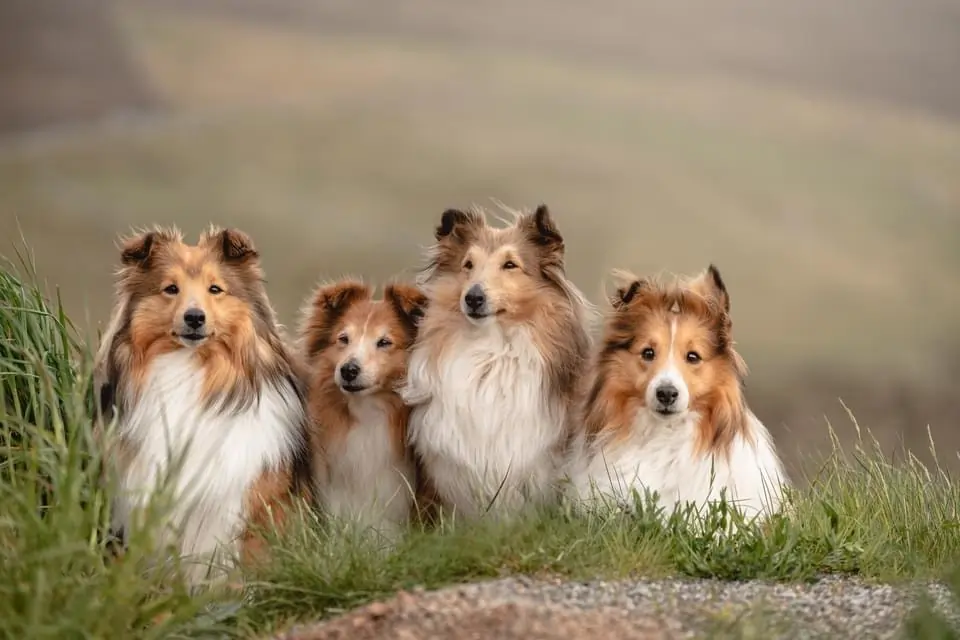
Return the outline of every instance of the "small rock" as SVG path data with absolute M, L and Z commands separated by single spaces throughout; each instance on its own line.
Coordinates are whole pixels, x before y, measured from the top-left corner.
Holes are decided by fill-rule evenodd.
M 372 619 L 382 618 L 390 612 L 390 607 L 386 603 L 380 602 L 376 602 L 369 605 L 366 612 Z

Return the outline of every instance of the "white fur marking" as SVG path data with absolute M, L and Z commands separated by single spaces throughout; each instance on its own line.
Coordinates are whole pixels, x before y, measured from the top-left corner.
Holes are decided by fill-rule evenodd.
M 475 517 L 481 514 L 496 497 L 493 510 L 516 511 L 527 501 L 542 502 L 551 496 L 559 465 L 557 449 L 564 430 L 567 409 L 561 401 L 544 396 L 546 363 L 525 327 L 503 327 L 494 321 L 465 331 L 453 344 L 445 344 L 442 358 L 432 352 L 438 345 L 427 343 L 416 346 L 411 355 L 403 398 L 414 407 L 410 418 L 409 441 L 418 452 L 440 496 L 462 516 Z
M 752 412 L 748 412 L 748 421 L 746 434 L 737 434 L 731 444 L 728 457 L 712 453 L 696 453 L 694 449 L 700 416 L 692 411 L 671 420 L 661 419 L 648 410 L 640 409 L 627 439 L 614 442 L 609 438 L 574 462 L 571 487 L 574 497 L 589 502 L 601 496 L 622 503 L 629 502 L 632 489 L 642 493 L 644 488 L 659 492 L 659 503 L 668 515 L 678 503 L 691 502 L 702 508 L 708 501 L 719 500 L 721 489 L 726 488 L 728 500 L 734 502 L 748 518 L 758 514 L 762 517 L 778 509 L 782 499 L 781 486 L 787 479 L 768 431 Z
M 671 321 L 669 349 L 666 358 L 666 366 L 653 377 L 646 390 L 646 406 L 655 408 L 659 403 L 656 394 L 657 389 L 666 383 L 675 387 L 679 394 L 672 408 L 679 413 L 688 410 L 690 398 L 689 389 L 677 364 L 675 353 L 675 344 L 678 322 L 674 317 Z
M 262 388 L 260 401 L 239 414 L 206 411 L 201 404 L 204 372 L 191 350 L 182 349 L 156 358 L 150 366 L 139 400 L 117 426 L 121 434 L 133 445 L 135 456 L 122 481 L 121 493 L 116 502 L 114 515 L 115 525 L 128 526 L 137 511 L 147 505 L 153 493 L 172 471 L 170 485 L 173 495 L 172 509 L 166 521 L 174 530 L 161 533 L 161 543 L 173 541 L 171 536 L 181 533 L 179 548 L 182 555 L 199 554 L 203 562 L 222 545 L 235 552 L 236 537 L 243 529 L 243 502 L 248 490 L 264 471 L 279 468 L 294 455 L 298 436 L 294 428 L 303 420 L 303 408 L 292 388 Z M 187 569 L 192 579 L 202 579 L 207 567 L 197 565 Z
M 343 440 L 332 444 L 325 460 L 328 470 L 327 478 L 323 486 L 319 487 L 321 498 L 328 512 L 336 517 L 357 522 L 364 526 L 372 526 L 387 534 L 396 532 L 407 520 L 412 505 L 415 479 L 412 461 L 405 456 L 397 454 L 388 408 L 377 398 L 363 397 L 350 402 L 350 411 L 354 421 Z

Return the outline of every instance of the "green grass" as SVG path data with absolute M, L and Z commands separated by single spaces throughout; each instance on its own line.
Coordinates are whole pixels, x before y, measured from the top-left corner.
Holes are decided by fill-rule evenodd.
M 295 620 L 329 616 L 404 588 L 429 587 L 518 573 L 582 578 L 679 575 L 740 579 L 808 580 L 822 573 L 847 573 L 878 580 L 941 578 L 957 559 L 960 548 L 960 483 L 943 471 L 926 468 L 910 456 L 895 465 L 864 437 L 859 448 L 846 453 L 837 450 L 790 499 L 790 516 L 776 517 L 763 526 L 740 521 L 736 536 L 715 536 L 738 516 L 722 504 L 708 514 L 698 533 L 685 526 L 691 514 L 675 513 L 664 526 L 646 501 L 635 515 L 574 517 L 558 507 L 508 524 L 489 521 L 470 526 L 445 525 L 438 531 L 413 530 L 393 548 L 379 548 L 373 540 L 319 522 L 308 508 L 276 545 L 272 563 L 248 577 L 244 593 L 211 591 L 190 597 L 175 568 L 151 569 L 147 561 L 150 544 L 148 530 L 135 533 L 123 558 L 111 560 L 104 534 L 109 518 L 109 487 L 100 485 L 100 460 L 92 437 L 90 355 L 57 301 L 49 301 L 35 284 L 32 262 L 27 258 L 0 271 L 0 622 L 0 635 L 14 638 L 244 636 L 279 628 Z M 948 637 L 949 628 L 923 601 L 908 625 L 913 637 Z M 729 624 L 724 637 L 762 637 L 762 614 Z

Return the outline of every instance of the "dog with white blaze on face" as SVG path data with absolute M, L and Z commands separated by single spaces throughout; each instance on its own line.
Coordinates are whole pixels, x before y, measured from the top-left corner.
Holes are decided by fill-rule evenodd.
M 408 520 L 413 507 L 417 484 L 415 465 L 406 440 L 408 409 L 396 390 L 405 375 L 409 351 L 427 300 L 416 287 L 398 283 L 386 285 L 382 300 L 373 300 L 372 288 L 359 281 L 345 280 L 317 287 L 304 308 L 300 332 L 301 348 L 306 356 L 310 372 L 308 400 L 317 497 L 325 512 L 338 519 L 369 526 L 392 538 Z
M 104 449 L 105 470 L 118 484 L 111 527 L 122 536 L 144 524 L 143 515 L 161 488 L 170 492 L 170 509 L 157 519 L 154 540 L 161 551 L 171 547 L 186 561 L 186 577 L 193 584 L 224 575 L 225 565 L 238 556 L 242 561 L 263 560 L 263 527 L 282 526 L 297 493 L 310 493 L 305 391 L 301 373 L 287 349 L 265 291 L 258 255 L 249 236 L 237 230 L 210 228 L 195 246 L 185 244 L 178 230 L 157 228 L 126 239 L 122 246 L 116 304 L 96 358 L 95 379 L 100 398 L 101 419 L 96 433 Z
M 572 448 L 570 490 L 580 505 L 629 505 L 633 491 L 658 491 L 661 505 L 669 515 L 678 504 L 692 502 L 699 508 L 719 498 L 723 489 L 728 502 L 740 508 L 745 517 L 765 516 L 779 508 L 787 479 L 768 431 L 747 406 L 742 388 L 746 368 L 732 341 L 729 294 L 718 270 L 712 264 L 703 274 L 667 285 L 619 272 L 620 285 L 612 299 L 602 344 L 595 360 L 583 410 L 582 431 Z
M 429 301 L 410 359 L 403 397 L 412 406 L 408 437 L 421 466 L 423 485 L 444 513 L 471 519 L 488 512 L 504 515 L 516 514 L 525 505 L 546 503 L 557 499 L 557 485 L 571 431 L 570 420 L 582 372 L 589 355 L 589 305 L 564 272 L 564 242 L 545 204 L 532 213 L 515 213 L 515 220 L 503 229 L 489 225 L 482 210 L 443 212 L 420 284 Z

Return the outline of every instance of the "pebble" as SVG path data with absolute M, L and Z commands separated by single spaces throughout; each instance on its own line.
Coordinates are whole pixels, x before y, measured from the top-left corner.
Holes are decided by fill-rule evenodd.
M 403 592 L 388 601 L 374 603 L 326 621 L 295 627 L 274 638 L 278 640 L 370 640 L 392 637 L 412 640 L 494 638 L 501 640 L 638 640 L 712 636 L 774 638 L 899 638 L 903 620 L 915 604 L 918 589 L 926 588 L 939 610 L 943 611 L 960 631 L 960 613 L 946 588 L 936 583 L 898 586 L 871 583 L 850 577 L 831 576 L 811 583 L 737 582 L 684 579 L 574 582 L 515 577 L 488 582 L 456 586 L 434 592 Z

